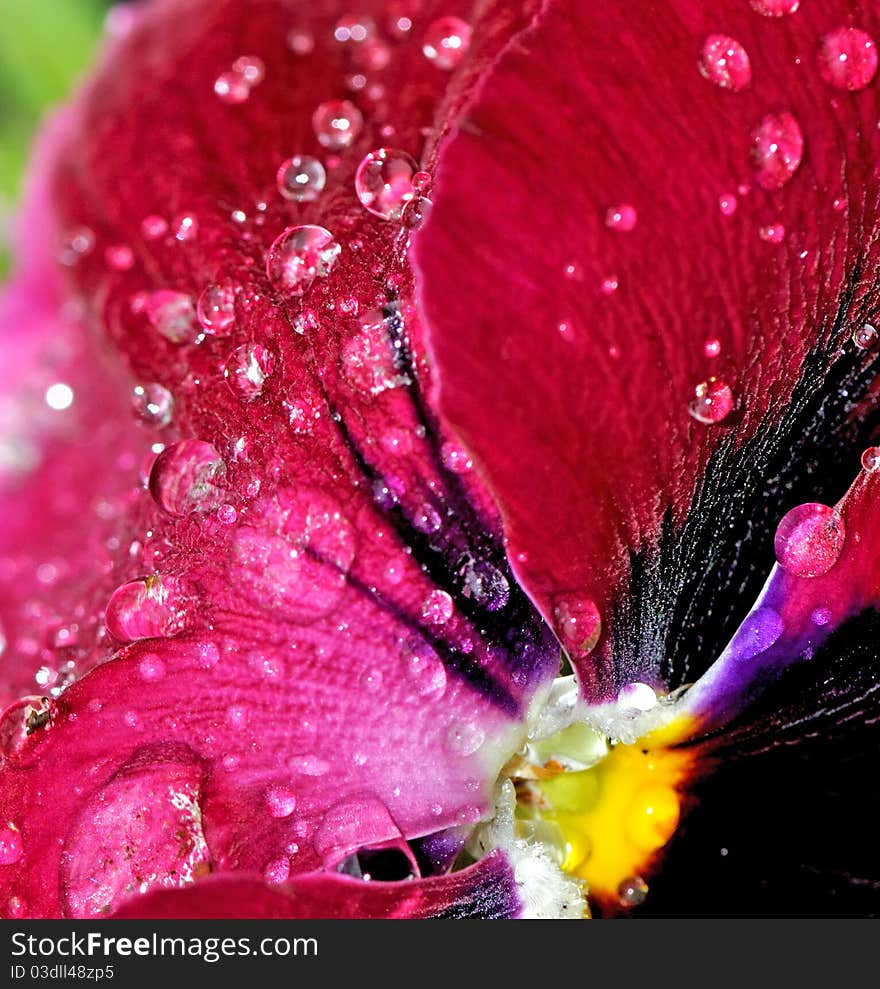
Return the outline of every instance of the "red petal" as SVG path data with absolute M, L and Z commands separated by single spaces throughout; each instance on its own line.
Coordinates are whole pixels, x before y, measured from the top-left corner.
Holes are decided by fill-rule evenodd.
M 131 900 L 115 913 L 116 918 L 233 919 L 237 918 L 390 919 L 506 919 L 518 916 L 520 905 L 512 870 L 502 853 L 494 853 L 467 869 L 442 877 L 398 883 L 366 882 L 339 875 L 305 875 L 274 889 L 251 877 L 218 877 L 205 880 L 180 890 L 155 892 L 145 897 Z
M 588 696 L 606 695 L 630 680 L 656 680 L 673 652 L 685 668 L 713 637 L 705 616 L 724 634 L 743 613 L 735 598 L 760 581 L 772 531 L 759 523 L 787 497 L 783 466 L 795 456 L 824 463 L 822 447 L 846 417 L 846 369 L 866 363 L 847 339 L 875 310 L 878 130 L 872 89 L 844 94 L 824 82 L 815 58 L 824 31 L 852 21 L 876 38 L 880 33 L 876 12 L 864 6 L 856 18 L 851 4 L 807 4 L 794 16 L 770 22 L 741 2 L 709 7 L 691 0 L 672 0 L 656 12 L 627 3 L 549 4 L 536 25 L 502 56 L 441 153 L 433 214 L 415 242 L 423 302 L 442 385 L 441 408 L 473 449 L 501 503 L 519 574 L 571 649 Z M 735 94 L 700 77 L 698 61 L 704 38 L 720 30 L 740 42 L 751 60 L 752 86 Z M 802 163 L 785 117 L 777 144 L 758 141 L 779 191 L 764 191 L 753 155 L 753 133 L 768 114 L 793 115 L 804 134 Z M 586 655 L 593 635 L 583 625 L 595 602 L 607 630 L 592 658 Z M 718 585 L 734 588 L 730 610 L 717 600 Z M 629 584 L 635 603 L 614 617 Z M 824 394 L 822 376 L 837 362 Z

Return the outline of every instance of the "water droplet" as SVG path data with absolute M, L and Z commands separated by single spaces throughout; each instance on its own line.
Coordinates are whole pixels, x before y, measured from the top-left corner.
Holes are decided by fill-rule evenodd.
M 50 733 L 51 721 L 55 710 L 53 701 L 48 697 L 32 695 L 20 699 L 5 710 L 0 723 L 0 764 L 5 763 L 15 766 L 27 766 L 34 763 L 47 742 Z
M 149 486 L 152 496 L 160 507 L 170 515 L 185 516 L 196 512 L 203 513 L 216 509 L 223 500 L 223 486 L 226 473 L 225 464 L 216 449 L 209 443 L 195 439 L 187 439 L 174 444 L 161 452 L 154 463 L 150 473 Z
M 618 900 L 621 906 L 628 909 L 640 906 L 645 902 L 649 889 L 648 884 L 640 877 L 636 876 L 627 878 L 620 883 L 617 890 Z
M 74 393 L 72 388 L 65 383 L 59 382 L 53 384 L 48 387 L 45 393 L 45 401 L 49 408 L 58 411 L 62 411 L 68 409 L 72 405 L 74 398 Z
M 788 112 L 766 114 L 750 135 L 751 156 L 758 184 L 766 190 L 779 189 L 789 181 L 799 167 L 803 156 L 804 140 L 800 125 L 794 116 Z
M 860 90 L 869 84 L 876 74 L 878 65 L 878 58 L 876 46 L 872 38 L 863 31 L 855 28 L 841 27 L 825 35 L 821 41 L 818 56 L 819 71 L 824 81 L 839 89 L 853 91 Z
M 361 132 L 363 125 L 363 116 L 354 104 L 346 100 L 336 100 L 323 103 L 317 107 L 312 118 L 313 128 L 317 139 L 322 146 L 332 150 L 340 150 L 351 146 Z
M 839 559 L 845 540 L 845 526 L 841 517 L 833 508 L 817 503 L 808 503 L 796 507 L 787 513 L 779 523 L 774 540 L 774 548 L 777 561 L 786 572 L 804 578 L 819 576 L 829 571 Z
M 620 232 L 628 232 L 634 229 L 637 223 L 637 210 L 630 204 L 625 203 L 609 207 L 606 213 L 605 224 L 608 229 L 614 230 Z
M 315 40 L 313 34 L 309 30 L 302 28 L 294 28 L 288 34 L 286 39 L 288 48 L 297 55 L 305 55 L 309 54 L 314 50 L 315 44 Z
M 432 624 L 438 626 L 445 625 L 452 617 L 454 613 L 454 604 L 452 598 L 447 592 L 440 589 L 433 589 L 423 603 L 422 610 L 422 617 Z
M 261 396 L 266 379 L 272 372 L 275 365 L 275 356 L 271 351 L 259 344 L 249 343 L 236 348 L 229 356 L 224 365 L 224 376 L 232 393 L 243 402 L 250 402 Z
M 236 295 L 234 287 L 228 284 L 210 284 L 200 294 L 197 305 L 197 316 L 202 327 L 207 334 L 221 337 L 228 335 L 235 322 L 235 299 Z
M 481 727 L 473 722 L 460 722 L 450 726 L 446 733 L 445 740 L 446 747 L 451 753 L 461 756 L 469 756 L 476 752 L 482 745 L 485 740 L 485 733 Z
M 447 677 L 445 667 L 433 649 L 425 643 L 420 641 L 414 645 L 412 654 L 408 659 L 406 670 L 413 683 L 419 696 L 427 700 L 438 700 L 445 692 L 447 684 Z
M 825 607 L 820 607 L 815 609 L 811 614 L 811 620 L 816 626 L 823 627 L 828 625 L 832 618 L 832 614 L 829 608 Z
M 267 255 L 267 275 L 273 287 L 278 291 L 297 297 L 303 296 L 316 278 L 325 278 L 329 276 L 341 252 L 341 248 L 330 232 L 321 226 L 305 225 L 287 228 L 272 244 Z
M 284 818 L 290 816 L 296 808 L 296 796 L 293 790 L 284 785 L 277 784 L 269 787 L 266 792 L 265 799 L 270 815 L 274 818 Z
M 640 682 L 633 682 L 623 687 L 619 692 L 617 700 L 618 706 L 626 710 L 642 712 L 650 710 L 657 706 L 658 700 L 654 689 L 647 684 Z
M 602 629 L 601 615 L 595 602 L 589 598 L 576 594 L 566 594 L 558 597 L 554 603 L 553 613 L 554 621 L 554 629 L 562 645 L 573 658 L 580 658 L 588 654 L 598 643 Z
M 95 241 L 95 234 L 89 227 L 81 226 L 69 231 L 63 239 L 59 252 L 59 261 L 66 266 L 72 266 L 77 264 L 81 258 L 87 255 L 94 249 Z
M 720 355 L 722 348 L 720 340 L 716 338 L 711 338 L 705 341 L 703 349 L 704 355 L 708 358 L 713 358 Z
M 471 39 L 471 27 L 464 21 L 452 15 L 434 20 L 428 27 L 424 36 L 422 49 L 425 57 L 437 67 L 444 70 L 452 70 L 462 61 L 469 47 Z
M 285 199 L 301 202 L 311 202 L 318 198 L 326 183 L 326 172 L 321 162 L 314 157 L 297 155 L 284 161 L 279 168 L 276 177 L 277 188 Z
M 190 296 L 182 292 L 163 289 L 150 292 L 144 297 L 143 306 L 151 325 L 164 337 L 171 342 L 177 344 L 192 343 L 199 337 L 200 329 L 195 309 Z
M 735 213 L 738 205 L 738 201 L 736 197 L 733 193 L 725 193 L 720 196 L 718 202 L 721 213 L 725 216 L 730 216 Z
M 217 515 L 219 521 L 224 525 L 233 525 L 237 519 L 237 512 L 234 506 L 229 504 L 224 504 L 219 507 Z
M 234 704 L 229 707 L 226 712 L 226 721 L 229 726 L 236 730 L 242 730 L 247 727 L 249 720 L 249 714 L 248 710 L 244 705 L 238 704 Z
M 381 148 L 367 154 L 360 163 L 355 178 L 355 190 L 361 204 L 371 213 L 384 219 L 395 220 L 400 218 L 404 207 L 415 195 L 412 180 L 419 167 L 410 155 L 399 149 Z
M 25 853 L 20 832 L 13 822 L 7 822 L 0 827 L 0 865 L 12 865 L 19 861 Z
M 138 666 L 139 674 L 144 681 L 150 683 L 159 681 L 165 676 L 166 670 L 164 662 L 156 655 L 151 654 L 142 658 Z
M 705 39 L 698 61 L 698 67 L 701 75 L 709 81 L 720 87 L 738 93 L 748 87 L 751 81 L 751 67 L 748 54 L 742 45 L 730 36 L 719 34 L 711 34 Z
M 149 215 L 141 221 L 141 232 L 144 239 L 151 241 L 157 240 L 165 235 L 168 230 L 168 224 L 166 220 L 160 216 L 156 215 Z
M 104 255 L 107 266 L 112 270 L 121 272 L 130 270 L 134 263 L 134 255 L 132 250 L 128 245 L 120 244 L 114 244 L 107 247 Z
M 854 331 L 852 337 L 854 343 L 857 348 L 861 350 L 866 350 L 870 349 L 877 343 L 878 337 L 878 332 L 874 326 L 869 323 L 865 323 Z
M 880 471 L 880 447 L 873 446 L 866 449 L 861 456 L 861 464 L 865 471 L 872 472 Z
M 292 321 L 292 327 L 296 333 L 303 335 L 318 329 L 319 325 L 319 321 L 316 313 L 310 309 L 304 309 L 294 317 Z
M 396 352 L 392 338 L 395 320 L 399 319 L 396 313 L 390 315 L 383 309 L 374 309 L 363 314 L 358 321 L 360 331 L 350 338 L 344 346 L 341 361 L 343 373 L 349 382 L 359 389 L 376 396 L 387 390 L 404 386 L 410 383 L 408 376 L 398 370 L 395 364 Z
M 120 642 L 131 642 L 145 638 L 169 636 L 182 629 L 184 624 L 186 595 L 179 581 L 172 577 L 151 576 L 146 578 L 127 582 L 119 586 L 110 597 L 105 611 L 105 624 L 109 632 Z
M 725 382 L 713 376 L 695 388 L 695 395 L 688 406 L 688 410 L 691 416 L 698 421 L 705 424 L 715 424 L 725 419 L 733 409 L 734 399 L 731 389 Z
M 286 882 L 289 877 L 290 871 L 290 863 L 288 857 L 279 857 L 268 862 L 264 868 L 263 873 L 264 880 L 269 884 L 280 884 Z
M 170 422 L 173 412 L 173 397 L 170 391 L 160 384 L 152 383 L 144 385 L 138 385 L 133 389 L 132 406 L 135 415 L 144 423 L 151 426 L 165 426 Z
M 785 238 L 786 232 L 784 225 L 780 223 L 774 223 L 761 226 L 758 231 L 759 237 L 766 242 L 776 244 L 782 243 Z
M 454 473 L 461 474 L 469 472 L 473 467 L 473 462 L 465 450 L 449 440 L 441 445 L 441 459 L 444 466 Z
M 619 286 L 619 278 L 615 275 L 611 275 L 603 279 L 600 288 L 601 292 L 605 295 L 611 295 L 615 293 Z
M 779 640 L 785 630 L 785 626 L 782 618 L 777 611 L 768 607 L 759 607 L 746 616 L 732 643 L 732 650 L 738 660 L 742 662 L 747 661 L 765 652 Z
M 21 919 L 27 916 L 27 903 L 22 896 L 14 895 L 7 899 L 4 916 L 8 919 Z
M 198 221 L 196 217 L 188 214 L 181 214 L 172 221 L 175 239 L 183 244 L 194 240 L 198 232 Z
M 214 82 L 214 92 L 224 102 L 231 105 L 240 104 L 246 101 L 250 95 L 252 89 L 262 81 L 265 75 L 265 66 L 262 60 L 255 56 L 248 55 L 237 58 L 230 71 L 222 73 Z

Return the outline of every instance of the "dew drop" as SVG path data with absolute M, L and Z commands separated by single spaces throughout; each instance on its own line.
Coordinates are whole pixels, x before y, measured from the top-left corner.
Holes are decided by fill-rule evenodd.
M 424 643 L 420 642 L 414 646 L 412 654 L 409 658 L 406 667 L 407 673 L 414 685 L 419 696 L 427 700 L 438 700 L 445 692 L 447 684 L 447 677 L 444 665 L 432 648 Z
M 803 156 L 804 140 L 800 125 L 794 116 L 788 112 L 766 114 L 750 135 L 751 157 L 758 185 L 767 190 L 779 189 L 789 181 L 799 167 Z
M 648 885 L 641 877 L 635 876 L 623 880 L 619 885 L 617 891 L 618 901 L 622 907 L 629 909 L 642 905 L 645 901 L 647 897 L 649 889 Z
M 184 516 L 194 513 L 206 513 L 220 506 L 223 500 L 223 488 L 226 472 L 225 464 L 216 449 L 209 443 L 195 439 L 187 439 L 174 444 L 161 452 L 154 463 L 149 476 L 149 489 L 156 503 L 167 513 L 174 516 Z
M 401 221 L 406 228 L 413 230 L 419 228 L 427 219 L 433 207 L 432 200 L 425 196 L 417 195 L 404 204 L 401 215 Z
M 472 722 L 462 722 L 451 725 L 446 734 L 445 741 L 447 750 L 456 755 L 463 756 L 469 756 L 476 752 L 482 745 L 485 739 L 485 733 L 480 726 Z
M 11 865 L 17 863 L 22 857 L 24 853 L 23 843 L 20 832 L 13 822 L 7 822 L 0 827 L 0 865 Z
M 642 712 L 650 710 L 657 706 L 658 700 L 654 689 L 647 684 L 640 682 L 634 682 L 624 686 L 619 692 L 617 700 L 618 706 L 625 710 Z
M 47 742 L 54 712 L 54 702 L 48 697 L 32 695 L 20 699 L 5 710 L 0 721 L 0 764 L 4 763 L 15 766 L 26 766 L 34 763 Z
M 292 321 L 292 327 L 295 332 L 301 335 L 317 330 L 319 326 L 319 321 L 316 313 L 310 309 L 304 309 L 294 317 Z
M 277 188 L 285 199 L 300 202 L 310 202 L 317 199 L 326 185 L 326 172 L 321 162 L 314 157 L 297 155 L 284 161 L 279 168 L 276 177 Z
M 340 150 L 351 146 L 361 132 L 363 125 L 363 116 L 354 104 L 346 100 L 335 100 L 320 104 L 314 112 L 312 119 L 313 128 L 317 139 L 322 146 L 332 150 Z
M 361 684 L 364 690 L 371 693 L 377 693 L 382 689 L 383 679 L 382 671 L 375 669 L 367 672 L 361 677 Z
M 261 395 L 265 381 L 272 374 L 275 364 L 275 355 L 261 344 L 249 343 L 235 349 L 225 361 L 223 373 L 229 387 L 233 394 L 245 403 L 253 401 Z
M 220 337 L 228 335 L 235 322 L 235 290 L 229 283 L 208 285 L 200 294 L 197 305 L 197 316 L 202 327 L 207 334 Z
M 199 337 L 200 331 L 197 315 L 190 296 L 182 292 L 161 289 L 147 293 L 143 300 L 143 308 L 152 326 L 166 339 L 175 344 L 192 343 Z
M 285 818 L 291 815 L 296 807 L 296 795 L 289 787 L 279 784 L 270 786 L 266 791 L 265 801 L 270 814 L 273 818 Z
M 422 617 L 435 626 L 445 625 L 452 617 L 454 612 L 454 604 L 452 598 L 447 592 L 440 589 L 433 589 L 423 603 L 422 610 Z
M 796 507 L 787 513 L 780 522 L 774 538 L 774 548 L 777 561 L 786 572 L 798 577 L 806 578 L 819 576 L 829 571 L 839 559 L 845 540 L 845 526 L 841 517 L 833 508 L 817 503 L 808 503 Z
M 159 681 L 165 676 L 166 670 L 164 663 L 158 656 L 153 655 L 149 655 L 142 658 L 138 666 L 138 671 L 141 678 L 146 682 L 151 683 Z
M 115 244 L 107 247 L 104 255 L 107 266 L 112 270 L 121 272 L 130 270 L 134 263 L 134 255 L 132 250 L 128 245 L 122 244 Z
M 597 644 L 601 635 L 602 627 L 601 615 L 597 606 L 592 599 L 576 594 L 563 594 L 555 600 L 553 609 L 554 629 L 562 645 L 573 658 L 580 658 L 588 654 Z
M 87 255 L 94 249 L 95 241 L 95 234 L 89 227 L 81 226 L 69 231 L 63 239 L 59 253 L 59 261 L 66 266 L 72 266 L 77 264 L 81 258 Z
M 156 215 L 149 215 L 141 221 L 141 233 L 145 240 L 154 241 L 164 236 L 168 230 L 168 224 L 166 220 L 160 216 Z
M 763 241 L 774 244 L 782 243 L 785 238 L 786 230 L 784 226 L 780 223 L 774 223 L 761 226 L 758 231 L 758 235 Z
M 785 630 L 785 626 L 782 618 L 777 611 L 768 607 L 759 607 L 746 616 L 732 643 L 732 649 L 737 659 L 742 662 L 748 661 L 765 652 L 779 640 Z
M 170 391 L 158 383 L 152 383 L 134 386 L 132 396 L 132 408 L 135 416 L 147 425 L 160 427 L 166 425 L 170 422 L 173 412 L 173 397 Z
M 734 403 L 733 393 L 728 385 L 724 381 L 711 376 L 708 380 L 696 386 L 695 395 L 688 407 L 689 414 L 699 422 L 706 424 L 716 424 L 725 419 L 733 409 Z
M 861 456 L 861 464 L 864 470 L 871 473 L 880 471 L 880 447 L 873 446 L 866 449 Z
M 286 882 L 289 877 L 290 871 L 290 866 L 289 859 L 285 857 L 279 857 L 268 862 L 263 871 L 263 877 L 267 884 L 280 884 Z
M 732 216 L 736 211 L 738 205 L 738 201 L 736 195 L 732 193 L 726 193 L 719 196 L 718 202 L 721 213 L 725 216 Z
M 310 31 L 300 28 L 295 28 L 290 31 L 287 36 L 287 46 L 291 51 L 300 56 L 309 54 L 314 50 L 315 44 L 315 40 L 313 35 Z
M 607 208 L 605 219 L 605 224 L 608 229 L 614 230 L 620 232 L 628 232 L 633 230 L 637 223 L 637 210 L 630 204 L 620 204 Z
M 214 81 L 214 93 L 224 102 L 231 105 L 241 104 L 249 98 L 252 89 L 262 81 L 265 75 L 265 64 L 259 57 L 250 55 L 238 57 L 230 70 L 223 73 Z
M 863 31 L 855 28 L 841 27 L 825 35 L 821 40 L 818 57 L 819 70 L 822 77 L 826 82 L 838 89 L 854 91 L 860 90 L 870 83 L 876 74 L 878 65 L 877 49 L 873 39 Z
M 870 349 L 877 343 L 878 337 L 878 331 L 871 323 L 865 323 L 854 331 L 852 337 L 854 343 L 857 348 L 861 350 L 866 350 Z
M 473 466 L 473 462 L 465 450 L 449 440 L 441 445 L 441 460 L 444 466 L 455 474 L 463 474 L 472 470 Z
M 751 81 L 751 67 L 748 54 L 742 45 L 730 36 L 719 34 L 711 34 L 704 41 L 698 62 L 699 73 L 709 81 L 723 89 L 739 92 L 747 88 Z
M 267 255 L 267 275 L 272 286 L 278 291 L 296 297 L 302 296 L 317 278 L 328 278 L 339 257 L 341 248 L 330 232 L 323 227 L 314 225 L 288 227 L 272 244 Z
M 452 70 L 462 61 L 469 47 L 471 39 L 471 27 L 464 21 L 452 15 L 434 20 L 428 27 L 424 36 L 422 50 L 426 58 L 437 67 L 444 70 Z
M 415 195 L 412 181 L 419 168 L 411 156 L 402 150 L 390 148 L 381 148 L 370 152 L 362 160 L 355 175 L 355 188 L 358 199 L 369 212 L 386 220 L 399 220 L 404 207 Z
M 703 349 L 704 355 L 708 358 L 713 358 L 720 355 L 722 348 L 721 341 L 716 338 L 710 338 L 705 341 Z
M 609 296 L 615 293 L 619 286 L 619 280 L 616 275 L 612 275 L 603 279 L 600 288 L 602 294 Z
M 120 642 L 126 643 L 148 638 L 170 636 L 184 627 L 186 595 L 180 582 L 172 577 L 151 576 L 143 579 L 129 581 L 116 588 L 108 602 L 105 614 L 105 626 L 112 636 Z

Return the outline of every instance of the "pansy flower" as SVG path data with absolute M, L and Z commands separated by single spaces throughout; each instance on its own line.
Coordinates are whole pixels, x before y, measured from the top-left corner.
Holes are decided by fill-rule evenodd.
M 594 914 L 867 913 L 877 908 L 879 514 L 876 505 L 878 195 L 877 11 L 864 2 L 769 0 L 622 2 L 152 0 L 113 9 L 101 65 L 42 135 L 18 229 L 18 266 L 2 297 L 2 721 L 0 725 L 0 908 L 6 917 L 579 917 Z

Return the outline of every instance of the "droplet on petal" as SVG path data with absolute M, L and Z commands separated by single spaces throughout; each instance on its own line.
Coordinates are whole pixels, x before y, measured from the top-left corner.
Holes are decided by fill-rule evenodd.
M 423 602 L 422 617 L 432 624 L 438 626 L 446 624 L 452 618 L 454 611 L 454 604 L 452 598 L 447 592 L 440 589 L 434 589 Z
M 149 215 L 141 221 L 141 233 L 145 240 L 154 241 L 164 236 L 168 230 L 168 223 L 163 217 L 156 215 Z
M 880 447 L 874 446 L 868 448 L 862 453 L 861 460 L 861 464 L 864 469 L 869 472 L 875 472 L 880 471 Z
M 363 126 L 363 116 L 354 104 L 346 100 L 336 100 L 323 103 L 315 110 L 312 118 L 313 128 L 317 139 L 322 146 L 334 150 L 339 150 L 349 147 L 356 140 Z
M 355 178 L 355 188 L 358 199 L 369 212 L 386 220 L 396 220 L 400 218 L 404 207 L 415 196 L 412 181 L 419 168 L 411 156 L 402 150 L 387 148 L 381 148 L 367 154 L 360 163 Z
M 330 232 L 321 226 L 305 225 L 287 228 L 272 244 L 267 255 L 267 275 L 272 286 L 278 291 L 296 297 L 303 296 L 316 278 L 325 278 L 330 274 L 341 252 L 341 247 Z
M 719 208 L 723 216 L 731 216 L 737 211 L 738 202 L 735 194 L 731 193 L 724 193 L 719 198 Z
M 829 84 L 839 89 L 853 91 L 860 90 L 869 84 L 877 73 L 878 57 L 875 41 L 861 29 L 842 27 L 825 35 L 821 40 L 818 57 L 819 70 L 822 77 Z
M 774 540 L 774 548 L 777 561 L 786 572 L 798 577 L 816 577 L 828 572 L 835 564 L 839 558 L 845 542 L 845 526 L 841 517 L 833 508 L 817 503 L 808 503 L 796 507 L 787 513 L 779 523 Z
M 134 263 L 134 255 L 132 250 L 128 245 L 122 244 L 115 244 L 107 247 L 105 251 L 105 262 L 110 269 L 121 272 L 130 270 Z
M 717 357 L 721 352 L 722 346 L 720 341 L 716 338 L 711 338 L 705 341 L 703 349 L 704 355 L 709 358 Z
M 279 168 L 276 177 L 277 188 L 285 199 L 301 202 L 310 202 L 316 200 L 324 188 L 326 181 L 326 172 L 323 165 L 318 159 L 308 156 L 297 155 L 284 161 Z
M 199 296 L 197 307 L 197 316 L 202 327 L 207 334 L 217 336 L 226 336 L 235 323 L 235 290 L 231 284 L 213 284 L 206 287 Z
M 640 877 L 636 876 L 625 879 L 619 884 L 617 892 L 619 902 L 621 906 L 628 909 L 640 906 L 645 902 L 649 889 L 647 883 Z
M 214 84 L 214 92 L 224 102 L 231 105 L 241 104 L 249 98 L 252 89 L 262 81 L 265 75 L 265 65 L 261 59 L 255 56 L 246 55 L 238 58 L 233 64 L 232 68 L 218 76 Z
M 401 220 L 404 226 L 410 229 L 416 229 L 424 223 L 430 214 L 433 205 L 432 200 L 425 196 L 416 195 L 414 198 L 404 204 L 401 216 Z
M 270 815 L 274 818 L 284 818 L 290 816 L 296 808 L 296 795 L 289 787 L 279 784 L 268 787 L 265 798 Z
M 574 658 L 581 658 L 590 652 L 597 644 L 601 635 L 602 627 L 601 615 L 596 604 L 592 599 L 576 594 L 566 594 L 558 597 L 554 603 L 553 615 L 555 632 L 566 651 Z
M 132 407 L 135 415 L 145 424 L 153 426 L 165 426 L 170 422 L 173 411 L 173 397 L 170 391 L 160 384 L 153 383 L 144 385 L 138 385 L 133 389 L 132 400 Z
M 182 630 L 185 620 L 185 595 L 177 579 L 154 576 L 138 580 L 129 581 L 119 586 L 112 594 L 106 608 L 105 624 L 111 635 L 120 642 L 128 643 L 146 638 L 165 637 Z
M 194 513 L 205 513 L 219 507 L 223 500 L 223 488 L 226 472 L 225 464 L 216 449 L 209 443 L 195 439 L 187 439 L 174 444 L 161 452 L 154 463 L 150 473 L 149 484 L 150 491 L 157 504 L 167 513 L 174 516 L 184 516 Z
M 171 342 L 177 344 L 192 343 L 199 337 L 200 329 L 195 308 L 189 295 L 182 292 L 161 289 L 150 292 L 143 299 L 144 310 L 152 326 L 164 337 Z
M 871 323 L 865 323 L 854 331 L 852 337 L 854 343 L 857 348 L 861 350 L 866 350 L 870 349 L 877 343 L 878 337 L 878 331 Z
M 611 207 L 606 211 L 605 224 L 609 229 L 621 232 L 629 232 L 635 228 L 637 221 L 637 212 L 633 206 L 625 203 Z
M 719 34 L 712 34 L 705 38 L 697 65 L 702 76 L 719 87 L 735 92 L 739 92 L 747 88 L 751 81 L 751 67 L 748 54 L 742 45 L 730 36 Z
M 8 821 L 0 827 L 0 866 L 14 864 L 20 860 L 24 853 L 24 849 L 20 831 L 12 822 Z
M 471 27 L 464 21 L 452 15 L 435 20 L 428 26 L 423 41 L 423 52 L 426 58 L 439 68 L 445 70 L 452 70 L 462 61 L 469 47 L 471 39 Z
M 803 156 L 804 142 L 802 130 L 796 118 L 788 112 L 766 114 L 752 132 L 750 136 L 751 157 L 758 183 L 766 190 L 779 189 L 789 181 L 799 167 Z
M 243 402 L 251 402 L 261 395 L 266 378 L 272 373 L 275 365 L 275 356 L 271 351 L 259 344 L 249 343 L 236 348 L 227 359 L 224 366 L 224 376 L 231 391 Z
M 705 424 L 715 424 L 725 419 L 733 409 L 734 399 L 731 389 L 725 382 L 713 376 L 695 387 L 695 395 L 688 406 L 688 410 L 691 416 L 698 421 Z
M 760 226 L 757 234 L 763 241 L 774 244 L 782 243 L 785 238 L 786 231 L 784 225 L 780 223 L 774 223 Z
M 464 756 L 472 755 L 481 747 L 485 739 L 485 733 L 476 723 L 468 722 L 460 722 L 452 725 L 447 731 L 445 741 L 447 749 L 455 755 Z

